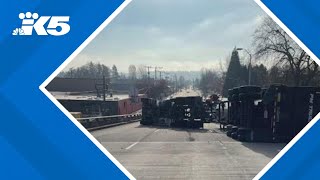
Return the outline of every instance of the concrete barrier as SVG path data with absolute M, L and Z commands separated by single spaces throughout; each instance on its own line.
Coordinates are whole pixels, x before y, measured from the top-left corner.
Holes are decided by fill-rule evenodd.
M 123 115 L 103 116 L 93 117 L 81 118 L 77 118 L 78 121 L 89 131 L 91 131 L 105 128 L 112 127 L 129 123 L 140 121 L 141 119 L 142 114 L 140 113 L 138 114 L 129 114 Z

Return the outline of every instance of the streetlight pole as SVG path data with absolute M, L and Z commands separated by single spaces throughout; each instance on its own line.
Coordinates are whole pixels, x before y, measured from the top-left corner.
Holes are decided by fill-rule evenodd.
M 157 70 L 160 70 L 164 67 L 156 67 L 158 66 L 154 67 L 155 69 L 155 80 L 156 82 L 157 74 Z
M 248 73 L 248 85 L 251 85 L 251 67 L 252 55 L 247 49 L 241 48 L 239 48 L 235 49 L 240 51 L 243 50 L 249 55 Z
M 147 68 L 148 79 L 147 80 L 148 86 L 147 90 L 148 89 L 149 92 L 150 86 L 150 68 L 154 68 L 151 66 L 145 66 L 145 68 Z

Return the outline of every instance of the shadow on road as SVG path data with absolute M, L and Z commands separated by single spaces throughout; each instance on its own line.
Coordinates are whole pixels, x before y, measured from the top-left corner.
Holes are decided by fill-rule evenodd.
M 267 143 L 249 142 L 242 142 L 242 145 L 251 150 L 257 153 L 259 153 L 265 155 L 266 157 L 273 158 L 284 148 L 286 144 L 282 143 Z
M 212 134 L 212 130 L 208 129 L 201 129 L 203 128 L 199 129 L 188 128 L 182 127 L 169 127 L 165 126 L 149 125 L 140 125 L 134 128 L 152 128 L 163 129 L 167 129 L 176 131 L 187 132 L 205 133 L 211 132 Z
M 261 154 L 262 154 L 267 157 L 272 158 L 276 156 L 283 148 L 286 144 L 284 143 L 269 143 L 249 142 L 242 142 L 235 140 L 233 141 L 235 142 L 239 142 L 239 144 L 240 144 L 254 152 Z M 152 128 L 173 130 L 174 131 L 185 132 L 189 134 L 192 133 L 217 133 L 225 135 L 227 139 L 233 139 L 231 138 L 226 136 L 225 132 L 219 130 L 219 128 L 213 128 L 197 129 L 178 127 L 171 127 L 152 125 L 139 125 L 134 128 L 140 128 L 147 129 Z M 188 141 L 194 141 L 194 139 L 191 139 Z M 191 135 L 189 136 L 192 138 Z

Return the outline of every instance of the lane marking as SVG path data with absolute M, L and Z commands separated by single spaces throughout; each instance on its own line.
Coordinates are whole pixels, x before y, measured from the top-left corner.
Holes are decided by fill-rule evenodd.
M 218 142 L 221 146 L 223 150 L 227 150 L 227 149 L 221 141 L 219 140 Z
M 159 131 L 161 129 L 156 129 L 156 130 L 150 133 L 136 142 L 125 148 L 125 150 L 129 150 L 130 149 L 139 143 L 144 139 L 147 137 L 148 137 L 152 134 Z
M 140 142 L 138 141 L 132 144 L 126 148 L 124 149 L 128 150 L 133 147 Z

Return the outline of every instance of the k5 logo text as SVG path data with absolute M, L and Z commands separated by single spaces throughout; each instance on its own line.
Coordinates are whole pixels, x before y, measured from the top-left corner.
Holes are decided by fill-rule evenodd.
M 13 30 L 12 35 L 32 35 L 34 31 L 37 35 L 46 35 L 61 36 L 66 34 L 70 31 L 70 27 L 68 23 L 70 17 L 68 16 L 40 16 L 36 13 L 26 12 L 28 13 L 20 13 L 18 17 L 22 20 L 22 24 L 21 28 L 17 28 Z M 45 27 L 46 23 L 48 25 Z

